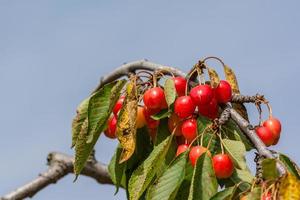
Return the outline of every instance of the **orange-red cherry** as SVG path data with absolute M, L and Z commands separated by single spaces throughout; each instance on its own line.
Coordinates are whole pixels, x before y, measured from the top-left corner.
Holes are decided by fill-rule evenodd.
M 181 128 L 182 125 L 181 118 L 179 118 L 175 113 L 171 113 L 173 114 L 169 117 L 168 122 L 168 128 L 171 134 L 172 132 L 173 134 L 173 132 L 176 127 L 175 133 L 174 131 L 174 135 L 179 136 L 181 136 L 182 135 Z
M 176 91 L 179 97 L 180 96 L 184 96 L 185 94 L 185 93 L 187 82 L 185 78 L 178 76 L 179 77 L 174 77 L 173 79 L 175 86 Z
M 269 129 L 273 134 L 275 139 L 273 145 L 277 144 L 278 141 L 280 137 L 281 129 L 281 125 L 280 121 L 276 118 L 272 117 L 271 116 L 268 120 L 264 121 L 263 126 Z
M 163 89 L 159 87 L 155 87 L 148 90 L 144 93 L 143 99 L 145 106 L 149 108 L 150 109 L 154 109 L 161 108 L 161 107 L 165 100 L 165 97 Z
M 200 146 L 195 146 L 191 148 L 189 155 L 189 159 L 192 166 L 195 166 L 197 160 L 203 153 L 207 152 L 210 157 L 211 155 L 211 154 L 207 148 Z
M 267 128 L 263 126 L 261 126 L 256 128 L 256 133 L 258 136 L 263 142 L 266 146 L 269 146 L 273 144 L 275 140 L 273 133 Z
M 137 113 L 136 126 L 137 128 L 141 128 L 145 126 L 146 125 L 146 121 L 144 113 L 145 112 L 144 109 L 146 108 L 139 106 L 138 107 Z
M 123 104 L 123 103 L 125 99 L 125 96 L 121 96 L 117 102 L 116 103 L 113 109 L 113 112 L 116 116 L 121 109 Z
M 183 145 L 179 145 L 177 149 L 176 156 L 176 157 L 180 155 L 182 153 L 188 150 L 189 148 L 190 147 L 186 144 L 181 144 Z
M 190 142 L 196 138 L 197 136 L 197 123 L 196 119 L 187 119 L 189 120 L 185 120 L 182 124 L 181 129 L 182 134 L 185 138 L 186 140 Z
M 199 106 L 208 104 L 212 99 L 214 95 L 214 92 L 210 85 L 199 85 L 191 89 L 190 94 L 190 95 L 192 99 L 195 104 L 195 105 Z
M 189 96 L 181 96 L 176 99 L 174 106 L 174 112 L 181 118 L 186 118 L 190 116 L 194 113 L 196 107 L 192 100 L 193 99 Z
M 213 156 L 212 160 L 213 162 L 213 166 L 215 173 L 216 177 L 220 179 L 228 178 L 232 175 L 234 168 L 233 162 L 229 156 L 230 155 L 224 154 L 218 154 L 214 156 Z
M 158 127 L 159 125 L 159 120 L 155 120 L 152 118 L 151 117 L 152 115 L 157 113 L 158 111 L 158 109 L 149 109 L 148 107 L 144 107 L 143 113 L 145 118 L 146 124 L 148 127 L 149 128 L 153 129 Z
M 106 130 L 104 132 L 105 135 L 109 138 L 113 139 L 117 137 L 116 134 L 117 123 L 117 119 L 116 115 L 112 115 L 114 116 L 110 117 L 107 123 L 107 125 L 108 125 Z
M 227 81 L 223 80 L 221 80 L 219 84 L 215 90 L 215 94 L 216 98 L 219 103 L 226 103 L 230 101 L 232 96 L 232 89 L 230 85 Z

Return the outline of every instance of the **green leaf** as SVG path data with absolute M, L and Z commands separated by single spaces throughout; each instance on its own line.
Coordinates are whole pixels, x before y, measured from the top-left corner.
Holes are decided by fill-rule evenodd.
M 151 116 L 152 119 L 156 120 L 160 120 L 164 118 L 170 117 L 171 113 L 172 115 L 172 110 L 165 109 L 156 114 Z
M 279 176 L 278 169 L 277 171 L 276 164 L 276 160 L 274 159 L 267 158 L 262 161 L 262 174 L 264 179 L 269 180 L 273 180 L 278 178 Z
M 191 185 L 191 182 L 188 180 L 184 180 L 178 190 L 175 197 L 175 200 L 188 200 L 189 194 L 189 189 Z
M 164 89 L 166 101 L 168 105 L 169 108 L 171 104 L 173 104 L 176 98 L 176 90 L 174 81 L 171 79 L 167 79 L 165 82 Z
M 233 173 L 230 178 L 226 179 L 219 179 L 218 181 L 221 187 L 226 186 L 224 187 L 229 187 L 234 186 L 238 184 L 238 187 L 239 191 L 246 191 L 251 188 L 251 184 L 254 178 L 254 176 L 253 176 L 248 168 L 241 170 L 235 168 Z
M 203 116 L 199 115 L 197 120 L 198 134 L 200 134 L 204 132 L 205 130 L 210 131 L 211 131 L 210 128 L 207 127 L 210 126 L 212 123 L 213 122 L 209 119 Z
M 220 191 L 213 196 L 210 200 L 229 200 L 233 199 L 231 198 L 234 193 L 235 193 L 236 188 L 234 185 L 233 187 L 229 187 L 224 189 L 225 190 Z
M 261 192 L 262 192 L 260 187 L 255 187 L 251 192 L 247 194 L 245 199 L 250 200 L 261 200 Z
M 87 117 L 87 114 L 90 97 L 87 98 L 81 102 L 76 111 L 77 114 L 75 118 L 73 119 L 72 124 L 72 148 L 74 147 L 77 141 L 79 135 L 82 128 L 82 126 Z
M 223 139 L 223 144 L 226 151 L 229 154 L 233 161 L 236 167 L 240 169 L 245 169 L 247 166 L 245 156 L 246 150 L 244 144 L 240 141 L 236 141 L 227 139 Z
M 211 157 L 205 153 L 199 157 L 194 168 L 194 170 L 188 199 L 191 200 L 199 199 L 204 200 L 208 200 L 217 193 L 218 186 L 216 177 L 215 176 L 214 170 L 213 169 Z
M 153 150 L 146 160 L 133 172 L 129 181 L 128 188 L 128 189 L 130 196 L 130 200 L 138 200 L 148 187 L 158 171 L 163 161 L 165 156 L 167 153 L 173 138 L 172 135 L 166 138 L 166 139 L 153 149 Z
M 289 172 L 300 180 L 300 171 L 297 165 L 287 156 L 283 154 L 279 154 L 279 160 L 282 162 Z
M 249 151 L 253 149 L 254 148 L 252 144 L 249 140 L 241 130 L 235 123 L 231 118 L 226 124 L 222 126 L 222 130 L 226 133 L 225 134 L 229 139 L 234 140 L 241 141 L 243 142 L 245 146 L 247 151 Z
M 118 146 L 115 153 L 112 158 L 108 166 L 108 168 L 109 174 L 116 188 L 115 195 L 118 191 L 120 186 L 125 187 L 125 184 L 121 181 L 124 180 L 125 176 L 126 163 L 119 164 L 119 160 L 121 155 L 122 149 L 120 146 Z
M 154 146 L 155 145 L 156 146 L 158 145 L 167 138 L 171 134 L 168 128 L 168 119 L 162 119 L 159 124 L 159 128 L 158 126 L 156 137 Z
M 95 106 L 94 109 L 87 109 L 94 113 L 96 109 L 98 113 L 95 116 L 91 114 L 87 115 L 92 117 L 93 124 L 95 123 L 94 117 L 98 116 L 97 117 L 99 121 L 98 126 L 93 129 L 88 129 L 90 119 L 87 117 L 82 126 L 82 128 L 77 140 L 75 147 L 75 156 L 74 169 L 74 173 L 77 177 L 80 173 L 83 168 L 99 137 L 101 133 L 105 127 L 106 122 L 110 114 L 115 103 L 119 97 L 118 92 L 124 85 L 125 81 L 120 81 L 114 82 L 107 84 L 102 88 L 99 91 L 95 92 L 91 98 L 95 99 L 92 101 L 98 101 L 91 104 L 91 106 Z M 92 141 L 90 143 L 86 143 L 90 134 L 94 134 Z M 94 130 L 94 133 L 89 133 L 88 130 Z
M 93 141 L 94 135 L 96 135 L 100 133 L 98 132 L 102 132 L 103 126 L 105 124 L 109 117 L 111 113 L 113 108 L 120 96 L 120 93 L 126 82 L 125 80 L 121 80 L 116 82 L 110 83 L 115 86 L 113 86 L 110 91 L 106 90 L 106 95 L 110 97 L 106 100 L 104 96 L 105 92 L 101 92 L 101 89 L 99 92 L 95 92 L 90 99 L 88 107 L 88 138 L 87 143 L 91 143 Z
M 175 196 L 179 187 L 184 179 L 185 175 L 185 167 L 187 162 L 188 152 L 184 152 L 186 153 L 181 154 L 175 161 L 158 179 L 148 190 L 147 194 L 146 199 L 157 200 L 168 200 Z

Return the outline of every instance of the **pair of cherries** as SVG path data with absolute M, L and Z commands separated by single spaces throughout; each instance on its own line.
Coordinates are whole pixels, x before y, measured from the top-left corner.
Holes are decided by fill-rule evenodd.
M 269 119 L 263 122 L 262 126 L 260 126 L 255 129 L 256 131 L 256 133 L 266 146 L 276 145 L 278 142 L 280 138 L 281 128 L 281 123 L 278 119 L 271 116 Z
M 232 174 L 234 170 L 234 166 L 232 161 L 229 155 L 228 154 L 224 154 L 220 154 L 214 155 L 212 159 L 212 162 L 216 177 L 220 179 L 222 179 L 229 178 Z M 207 148 L 200 146 L 192 146 L 191 149 L 189 153 L 189 160 L 193 168 L 196 164 L 198 158 L 204 153 L 207 153 L 211 158 L 211 154 L 210 152 Z M 176 156 L 178 156 L 189 149 L 189 146 L 186 144 L 181 144 L 183 145 L 179 145 L 177 149 Z

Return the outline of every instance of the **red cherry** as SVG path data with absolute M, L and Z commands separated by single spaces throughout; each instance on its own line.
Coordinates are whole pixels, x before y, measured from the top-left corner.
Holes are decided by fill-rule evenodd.
M 199 85 L 191 89 L 190 94 L 191 97 L 193 101 L 197 106 L 204 105 L 208 104 L 212 99 L 214 95 L 213 90 L 209 85 Z
M 162 103 L 161 104 L 160 108 L 163 109 L 167 109 L 168 107 L 168 105 L 165 98 L 164 98 Z
M 267 128 L 273 133 L 275 140 L 273 144 L 273 145 L 277 144 L 280 137 L 281 129 L 281 124 L 279 120 L 276 118 L 272 117 L 270 118 L 263 123 L 263 126 Z
M 151 118 L 152 115 L 157 113 L 157 109 L 149 109 L 148 107 L 144 107 L 144 115 L 146 122 L 147 126 L 152 129 L 157 128 L 159 125 L 159 120 L 155 120 Z
M 192 146 L 190 153 L 189 152 L 189 156 L 190 164 L 191 162 L 192 166 L 195 166 L 197 160 L 203 153 L 207 152 L 210 157 L 211 155 L 211 154 L 207 148 L 200 146 L 194 146 L 193 148 Z
M 144 116 L 145 110 L 144 112 L 145 108 L 144 107 L 138 106 L 137 114 L 136 125 L 137 128 L 141 128 L 145 126 L 146 122 L 145 115 Z
M 159 87 L 155 87 L 148 90 L 144 93 L 143 99 L 145 106 L 151 109 L 154 109 L 161 108 L 162 104 L 165 100 L 165 97 L 163 89 Z
M 186 139 L 187 140 L 190 142 L 197 137 L 197 121 L 194 119 L 189 119 L 185 121 L 184 121 L 181 127 L 182 134 Z
M 216 177 L 220 179 L 227 178 L 228 178 L 232 175 L 233 171 L 234 168 L 233 163 L 230 157 L 226 154 L 218 154 L 214 156 L 213 155 L 212 162 L 213 160 L 213 165 Z
M 181 136 L 182 134 L 181 129 L 182 123 L 180 118 L 174 113 L 173 113 L 168 120 L 168 128 L 171 134 L 176 126 L 176 129 L 174 133 L 177 136 Z
M 125 96 L 121 96 L 115 105 L 113 109 L 113 112 L 116 116 L 121 109 L 123 104 L 123 103 L 125 99 Z
M 211 119 L 213 119 L 217 118 L 218 114 L 218 104 L 216 99 L 214 98 L 213 98 L 210 103 L 206 105 L 198 106 L 198 108 L 199 114 L 200 114 Z
M 179 156 L 179 155 L 187 150 L 188 150 L 189 146 L 186 144 L 181 144 L 183 145 L 179 145 L 177 149 L 176 156 L 176 157 Z
M 196 107 L 192 100 L 190 96 L 181 96 L 176 99 L 174 106 L 174 110 L 177 115 L 181 118 L 185 118 L 191 116 L 194 112 Z
M 273 144 L 275 139 L 272 133 L 268 128 L 261 126 L 256 128 L 256 133 L 266 146 L 269 146 Z
M 215 94 L 218 102 L 221 103 L 226 103 L 230 101 L 232 96 L 232 89 L 230 85 L 227 81 L 223 80 L 221 80 L 219 84 L 215 90 Z
M 262 199 L 263 200 L 271 200 L 272 198 L 272 197 L 271 193 L 266 193 L 268 194 L 263 194 Z
M 113 115 L 108 121 L 107 123 L 108 125 L 107 129 L 104 132 L 104 134 L 109 138 L 113 139 L 117 137 L 116 134 L 117 123 L 117 119 L 115 115 Z
M 185 93 L 187 82 L 185 78 L 178 76 L 180 77 L 175 77 L 173 78 L 175 86 L 178 96 L 184 96 L 185 94 Z

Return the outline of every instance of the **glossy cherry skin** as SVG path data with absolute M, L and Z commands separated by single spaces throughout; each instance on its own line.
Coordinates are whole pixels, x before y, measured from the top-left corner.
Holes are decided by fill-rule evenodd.
M 221 80 L 219 84 L 215 90 L 215 94 L 216 98 L 219 103 L 226 103 L 230 101 L 232 96 L 232 89 L 230 85 L 227 81 L 223 80 Z
M 161 108 L 161 107 L 165 100 L 165 97 L 163 89 L 159 87 L 155 87 L 148 90 L 144 93 L 143 99 L 145 106 L 149 108 L 150 109 L 154 109 Z
M 186 118 L 190 116 L 194 113 L 196 107 L 192 100 L 190 96 L 181 96 L 176 99 L 174 106 L 174 112 L 181 118 Z
M 125 96 L 121 96 L 115 105 L 113 109 L 113 112 L 116 116 L 121 109 L 123 105 L 124 99 L 125 101 Z
M 202 105 L 198 106 L 198 110 L 199 114 L 200 114 L 211 119 L 213 119 L 217 118 L 218 114 L 218 103 L 216 99 L 217 98 L 213 98 L 210 103 L 206 105 Z
M 182 134 L 181 129 L 182 123 L 181 118 L 180 118 L 174 113 L 172 113 L 172 114 L 168 120 L 168 128 L 171 134 L 172 132 L 173 134 L 173 132 L 176 126 L 176 131 L 175 129 L 174 135 L 179 136 L 183 135 Z
M 214 95 L 213 89 L 208 85 L 199 85 L 191 89 L 190 94 L 191 97 L 195 105 L 199 106 L 208 104 L 212 99 Z
M 279 120 L 276 118 L 272 117 L 268 119 L 269 120 L 264 121 L 263 126 L 269 129 L 273 134 L 275 139 L 273 145 L 277 144 L 280 137 L 281 129 L 281 124 Z
M 196 119 L 187 119 L 189 120 L 185 120 L 182 124 L 181 129 L 182 134 L 185 138 L 186 140 L 190 142 L 196 138 L 197 136 L 197 123 Z
M 263 126 L 261 126 L 256 128 L 256 133 L 266 146 L 269 146 L 273 144 L 275 140 L 273 133 L 267 128 Z
M 176 157 L 180 155 L 182 153 L 189 149 L 189 145 L 185 144 L 181 144 L 183 145 L 179 145 L 177 149 L 176 156 Z
M 157 114 L 154 112 L 157 112 L 157 110 L 150 109 L 146 107 L 145 106 L 143 111 L 146 123 L 146 124 L 148 127 L 149 128 L 153 129 L 158 127 L 159 125 L 159 120 L 155 120 L 152 118 L 150 117 L 154 114 Z
M 234 168 L 234 167 L 233 163 L 230 157 L 226 154 L 218 154 L 214 156 L 213 155 L 212 162 L 213 160 L 213 165 L 216 177 L 220 179 L 228 178 L 232 175 Z
M 144 112 L 144 107 L 138 106 L 137 114 L 136 125 L 137 128 L 141 128 L 145 126 L 146 125 L 146 121 L 144 113 L 145 111 Z
M 117 123 L 117 119 L 116 115 L 114 115 L 110 118 L 109 119 L 107 123 L 109 123 L 106 125 L 108 125 L 106 130 L 104 132 L 105 135 L 109 138 L 113 139 L 117 137 L 116 134 Z
M 211 154 L 207 148 L 200 146 L 195 146 L 191 148 L 189 155 L 189 159 L 192 166 L 195 166 L 197 160 L 203 153 L 207 152 L 210 157 L 211 155 Z
M 265 194 L 262 196 L 262 200 L 271 200 L 272 198 L 272 197 L 271 193 L 266 193 L 268 194 Z
M 184 96 L 185 94 L 185 93 L 187 82 L 185 78 L 178 76 L 179 77 L 174 77 L 173 79 L 175 86 L 176 91 L 179 97 L 180 96 Z

